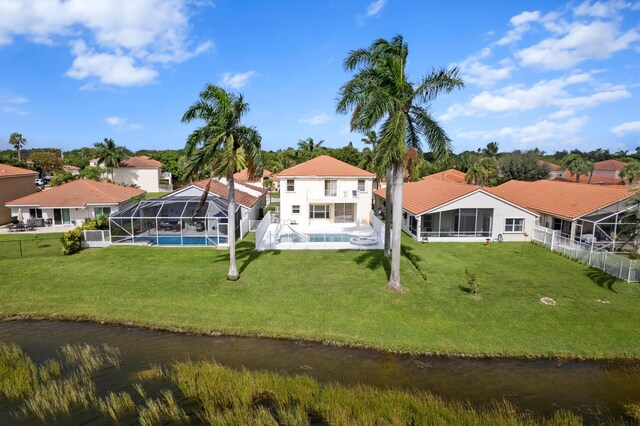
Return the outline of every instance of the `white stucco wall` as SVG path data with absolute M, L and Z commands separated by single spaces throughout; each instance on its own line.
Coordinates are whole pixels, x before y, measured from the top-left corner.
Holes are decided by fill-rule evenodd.
M 86 219 L 95 217 L 95 207 L 109 207 L 112 214 L 124 208 L 130 204 L 128 202 L 119 205 L 115 204 L 97 204 L 84 207 L 69 207 L 68 209 L 71 223 L 75 222 L 76 225 L 82 225 Z M 11 207 L 12 216 L 18 216 L 18 209 L 22 209 L 22 212 L 25 224 L 30 217 L 29 209 L 39 208 L 36 206 L 23 206 L 21 207 Z M 54 220 L 54 208 L 48 208 L 41 208 L 42 212 L 42 218 L 46 220 L 49 219 Z
M 161 177 L 161 169 L 157 168 L 118 167 L 113 169 L 113 175 L 112 179 L 116 184 L 131 185 L 136 185 L 140 188 L 148 192 L 160 192 L 159 181 Z
M 334 222 L 334 203 L 351 203 L 356 204 L 355 218 L 358 223 L 369 224 L 370 219 L 369 214 L 371 208 L 373 179 L 343 178 L 292 178 L 295 182 L 294 192 L 287 191 L 287 180 L 283 178 L 279 182 L 281 220 L 294 222 L 307 226 Z M 330 219 L 309 219 L 309 204 L 330 204 Z M 337 197 L 325 197 L 325 180 L 337 180 Z M 358 180 L 365 180 L 365 191 L 358 191 Z M 300 213 L 293 213 L 293 205 L 300 206 Z M 356 196 L 353 195 L 356 190 Z

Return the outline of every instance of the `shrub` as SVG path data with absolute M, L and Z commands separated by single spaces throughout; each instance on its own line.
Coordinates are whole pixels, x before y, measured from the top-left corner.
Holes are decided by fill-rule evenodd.
M 61 238 L 63 248 L 62 249 L 64 255 L 70 255 L 78 252 L 81 248 L 82 230 L 104 230 L 109 228 L 108 216 L 100 216 L 96 218 L 87 219 L 82 226 L 76 228 L 65 232 Z

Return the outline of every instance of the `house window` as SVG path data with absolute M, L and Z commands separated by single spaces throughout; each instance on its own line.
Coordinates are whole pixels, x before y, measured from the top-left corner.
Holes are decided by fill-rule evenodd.
M 329 205 L 310 205 L 310 216 L 308 216 L 312 219 L 329 219 L 330 217 L 329 209 Z
M 366 190 L 365 181 L 366 180 L 358 180 L 358 191 L 363 192 Z
M 111 212 L 111 208 L 109 207 L 97 207 L 95 208 L 94 209 L 94 215 L 95 217 L 104 216 L 109 216 Z
M 300 214 L 300 205 L 293 205 L 292 208 L 292 214 Z
M 57 225 L 64 225 L 69 224 L 71 223 L 70 218 L 70 213 L 69 209 L 65 208 L 63 209 L 53 209 L 54 217 L 54 224 Z
M 355 222 L 355 218 L 354 213 L 356 209 L 356 204 L 352 203 L 336 203 L 334 206 L 334 223 L 351 223 Z
M 505 224 L 505 232 L 520 232 L 520 233 L 524 231 L 524 219 L 522 218 L 507 218 Z
M 294 192 L 295 190 L 295 180 L 287 180 L 287 192 Z
M 38 208 L 31 208 L 33 209 L 29 209 L 30 217 L 33 218 L 43 218 L 42 210 Z
M 409 218 L 409 229 L 411 233 L 415 236 L 417 236 L 417 220 L 415 216 L 411 215 Z
M 337 196 L 337 180 L 326 180 L 324 181 L 325 189 L 325 194 L 323 194 L 327 197 L 333 197 Z

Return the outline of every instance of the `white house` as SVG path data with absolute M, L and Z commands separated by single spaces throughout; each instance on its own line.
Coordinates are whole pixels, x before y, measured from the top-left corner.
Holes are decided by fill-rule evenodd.
M 151 159 L 146 156 L 136 156 L 120 162 L 119 167 L 114 167 L 110 175 L 106 173 L 102 176 L 111 180 L 115 183 L 123 185 L 134 185 L 148 192 L 169 192 L 173 190 L 172 177 L 171 173 L 162 171 L 162 165 L 159 161 Z M 99 166 L 104 167 L 103 163 L 98 164 L 99 158 L 90 160 L 89 165 L 93 167 Z
M 307 227 L 332 223 L 369 225 L 370 221 L 370 216 L 374 174 L 326 155 L 323 155 L 284 170 L 278 174 L 280 197 L 280 220 L 286 223 L 297 224 Z
M 6 202 L 5 206 L 11 209 L 12 216 L 17 216 L 20 211 L 24 219 L 41 218 L 43 223 L 54 225 L 81 225 L 85 219 L 113 213 L 130 205 L 132 198 L 142 195 L 146 191 L 135 188 L 122 186 L 111 183 L 80 179 L 39 192 Z
M 537 214 L 521 206 L 495 195 L 490 188 L 485 188 L 434 178 L 426 178 L 421 181 L 403 184 L 403 230 L 418 241 L 447 242 L 465 242 L 484 241 L 488 239 L 496 239 L 506 241 L 522 241 L 533 233 L 533 227 L 537 218 Z M 375 190 L 375 207 L 384 210 L 385 189 Z

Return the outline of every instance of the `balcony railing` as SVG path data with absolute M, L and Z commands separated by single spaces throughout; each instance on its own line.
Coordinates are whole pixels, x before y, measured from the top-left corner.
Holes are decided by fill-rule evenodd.
M 337 189 L 339 190 L 313 191 L 308 191 L 308 199 L 310 200 L 331 201 L 350 200 L 354 201 L 358 199 L 359 191 L 355 190 L 343 190 Z

